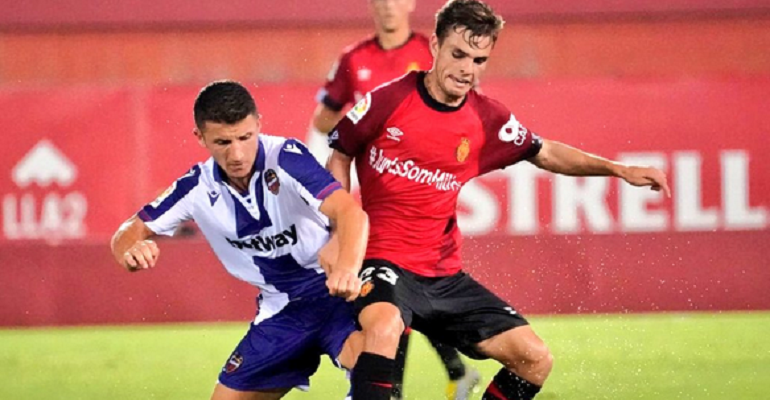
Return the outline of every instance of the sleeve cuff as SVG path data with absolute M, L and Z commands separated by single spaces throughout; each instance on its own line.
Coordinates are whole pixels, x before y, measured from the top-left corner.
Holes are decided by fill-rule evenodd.
M 344 106 L 345 105 L 333 99 L 327 94 L 322 97 L 322 98 L 320 102 L 325 106 L 333 111 L 338 112 L 342 110 Z
M 342 184 L 336 181 L 327 186 L 316 195 L 317 200 L 322 200 L 322 201 L 334 192 L 339 189 L 342 189 Z
M 154 220 L 144 209 L 141 209 L 137 214 L 138 217 L 144 222 L 150 222 Z

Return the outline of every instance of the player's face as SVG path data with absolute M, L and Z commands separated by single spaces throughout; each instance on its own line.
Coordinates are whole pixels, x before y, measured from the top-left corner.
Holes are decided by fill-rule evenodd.
M 370 0 L 371 8 L 378 31 L 389 33 L 408 27 L 409 14 L 414 10 L 415 4 L 415 0 Z
M 235 179 L 249 178 L 255 161 L 258 147 L 258 137 L 261 127 L 259 116 L 250 115 L 239 122 L 231 125 L 211 122 L 206 122 L 202 132 L 196 129 L 195 133 L 201 145 L 208 149 L 210 153 L 219 166 L 224 170 L 228 178 Z
M 466 95 L 485 69 L 493 47 L 492 37 L 484 36 L 471 39 L 471 32 L 461 27 L 457 29 L 451 29 L 440 45 L 435 34 L 431 39 L 431 47 L 434 58 L 433 70 L 439 87 L 447 99 L 436 99 L 451 102 Z

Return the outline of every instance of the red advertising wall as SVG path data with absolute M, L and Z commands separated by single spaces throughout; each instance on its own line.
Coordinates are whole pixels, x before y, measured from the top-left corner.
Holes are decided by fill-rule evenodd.
M 97 26 L 110 27 L 130 25 L 159 25 L 163 26 L 196 23 L 227 24 L 299 24 L 306 23 L 325 24 L 359 22 L 368 23 L 367 7 L 359 0 L 339 0 L 331 2 L 300 0 L 281 2 L 279 7 L 272 0 L 238 0 L 228 2 L 226 7 L 219 4 L 200 0 L 189 1 L 175 0 L 158 1 L 140 0 L 101 3 L 97 6 L 87 0 L 78 0 L 59 3 L 41 0 L 29 0 L 21 2 L 8 2 L 2 6 L 4 11 L 0 16 L 0 27 L 26 27 Z M 614 14 L 659 14 L 716 12 L 720 13 L 741 12 L 745 13 L 770 10 L 770 3 L 765 0 L 649 0 L 645 1 L 589 0 L 572 1 L 562 0 L 542 0 L 535 2 L 519 2 L 500 0 L 487 0 L 499 14 L 516 19 L 555 16 L 582 16 Z M 420 0 L 414 16 L 420 20 L 432 20 L 436 10 L 444 4 L 445 0 Z
M 462 190 L 460 224 L 468 236 L 464 254 L 468 270 L 527 313 L 740 309 L 770 309 L 770 249 L 770 161 L 764 156 L 770 148 L 765 137 L 770 127 L 769 78 L 739 78 L 700 80 L 617 80 L 485 81 L 485 92 L 504 101 L 524 124 L 548 138 L 563 141 L 604 156 L 656 165 L 668 171 L 673 198 L 602 178 L 577 179 L 543 174 L 526 163 L 479 179 Z M 160 267 L 148 273 L 129 274 L 120 270 L 110 258 L 108 239 L 120 223 L 205 155 L 193 138 L 191 108 L 198 87 L 158 87 L 144 89 L 79 88 L 0 91 L 0 125 L 6 128 L 0 167 L 0 225 L 0 325 L 22 325 L 132 321 L 248 319 L 253 311 L 253 290 L 226 275 L 201 239 L 163 241 Z M 265 121 L 264 132 L 303 137 L 313 105 L 313 85 L 251 87 Z

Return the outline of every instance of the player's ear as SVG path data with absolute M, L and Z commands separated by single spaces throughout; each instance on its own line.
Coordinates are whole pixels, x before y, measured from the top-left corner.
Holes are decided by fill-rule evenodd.
M 205 145 L 205 141 L 203 135 L 203 134 L 197 127 L 193 129 L 193 134 L 195 135 L 198 140 L 198 142 L 202 147 L 206 147 Z
M 435 63 L 436 57 L 437 59 L 439 44 L 438 39 L 435 33 L 431 35 L 430 42 L 430 49 Z
M 416 5 L 416 0 L 408 0 L 408 12 L 411 13 L 415 11 Z
M 261 128 L 262 122 L 261 124 L 262 119 L 262 115 L 261 114 L 257 114 L 256 117 L 256 129 L 257 133 L 259 133 L 261 132 Z

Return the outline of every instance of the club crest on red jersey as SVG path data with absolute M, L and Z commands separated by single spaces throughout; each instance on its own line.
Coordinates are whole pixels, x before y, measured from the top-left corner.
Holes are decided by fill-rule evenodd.
M 276 172 L 272 169 L 268 169 L 265 173 L 264 178 L 266 184 L 269 191 L 275 195 L 278 195 L 280 187 L 280 182 Z
M 462 138 L 460 143 L 456 149 L 456 157 L 459 162 L 465 162 L 470 152 L 470 140 L 466 137 Z
M 223 369 L 225 373 L 231 373 L 237 370 L 241 366 L 243 362 L 243 358 L 238 352 L 234 352 L 229 359 Z

